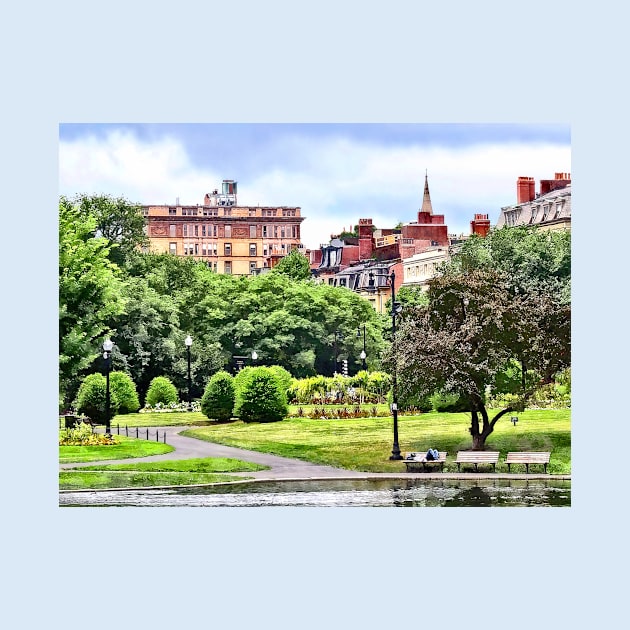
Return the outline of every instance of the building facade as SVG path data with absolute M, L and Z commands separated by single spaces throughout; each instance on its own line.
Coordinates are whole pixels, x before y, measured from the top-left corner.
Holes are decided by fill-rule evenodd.
M 219 273 L 245 275 L 261 273 L 273 267 L 293 249 L 303 250 L 301 239 L 301 208 L 293 206 L 239 206 L 237 202 L 237 182 L 223 179 L 221 193 L 216 189 L 204 197 L 203 204 L 191 205 L 180 205 L 179 200 L 173 205 L 151 205 L 143 207 L 151 251 L 158 253 L 168 253 L 179 256 L 189 256 L 207 263 L 210 268 Z
M 548 180 L 540 180 L 540 191 L 536 194 L 534 178 L 530 177 L 518 177 L 517 182 L 517 201 L 515 205 L 502 207 L 500 215 L 497 221 L 496 227 L 530 225 L 542 230 L 570 230 L 571 222 L 571 177 L 569 173 L 555 173 L 554 179 Z

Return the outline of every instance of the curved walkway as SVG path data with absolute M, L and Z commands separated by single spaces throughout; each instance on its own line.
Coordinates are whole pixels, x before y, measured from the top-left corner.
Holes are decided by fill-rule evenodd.
M 180 435 L 182 431 L 192 428 L 187 426 L 155 427 L 160 433 L 166 431 L 166 443 L 174 447 L 175 451 L 163 454 L 138 458 L 115 460 L 103 460 L 96 462 L 68 463 L 60 464 L 60 469 L 74 468 L 99 464 L 120 464 L 134 462 L 148 462 L 213 457 L 233 458 L 269 466 L 269 470 L 253 472 L 232 473 L 236 480 L 240 477 L 247 477 L 259 480 L 289 480 L 322 479 L 410 478 L 471 479 L 495 478 L 524 479 L 571 479 L 570 475 L 502 473 L 482 473 L 466 472 L 458 473 L 438 472 L 432 473 L 428 472 L 408 473 L 401 467 L 400 473 L 375 473 L 355 471 L 310 463 L 303 461 L 209 442 Z

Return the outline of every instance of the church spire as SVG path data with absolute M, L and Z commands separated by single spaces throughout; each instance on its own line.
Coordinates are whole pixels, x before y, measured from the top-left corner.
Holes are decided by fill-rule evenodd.
M 432 215 L 433 213 L 428 184 L 428 175 L 425 169 L 425 182 L 423 199 L 422 206 L 419 212 L 426 212 Z

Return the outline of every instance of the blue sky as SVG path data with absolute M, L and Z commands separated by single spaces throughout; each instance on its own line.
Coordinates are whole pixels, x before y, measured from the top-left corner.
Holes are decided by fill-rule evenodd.
M 315 124 L 80 124 L 59 125 L 59 186 L 61 195 L 106 193 L 144 204 L 173 203 L 177 198 L 184 204 L 201 203 L 205 194 L 220 185 L 221 179 L 233 179 L 239 182 L 238 203 L 249 204 L 301 206 L 303 215 L 302 242 L 310 249 L 328 241 L 331 235 L 356 224 L 359 218 L 372 218 L 378 228 L 414 220 L 421 204 L 425 171 L 428 175 L 434 213 L 443 215 L 451 233 L 468 234 L 474 213 L 487 213 L 495 224 L 501 207 L 515 202 L 516 178 L 529 175 L 537 181 L 553 177 L 555 172 L 571 172 L 571 141 L 569 124 Z

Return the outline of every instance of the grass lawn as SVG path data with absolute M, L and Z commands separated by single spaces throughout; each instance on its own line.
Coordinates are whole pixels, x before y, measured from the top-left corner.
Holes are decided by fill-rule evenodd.
M 401 461 L 389 461 L 393 440 L 392 417 L 358 419 L 326 420 L 303 418 L 290 418 L 274 423 L 245 423 L 238 421 L 188 429 L 182 434 L 209 441 L 353 470 L 375 472 L 400 472 L 406 469 Z M 571 474 L 571 449 L 570 409 L 557 410 L 529 410 L 518 414 L 519 422 L 514 426 L 507 415 L 501 418 L 486 443 L 487 450 L 499 450 L 500 454 L 497 472 L 507 472 L 507 467 L 503 462 L 508 451 L 552 451 L 548 472 L 559 474 Z M 458 450 L 470 450 L 472 443 L 469 431 L 470 417 L 468 413 L 433 413 L 414 416 L 398 416 L 399 444 L 402 454 L 413 451 L 425 452 L 429 447 L 448 452 L 444 471 L 458 471 L 454 461 Z M 512 472 L 524 471 L 524 466 L 512 466 Z
M 115 437 L 118 443 L 110 445 L 59 446 L 59 463 L 85 462 L 142 457 L 172 452 L 175 448 L 167 444 L 117 435 Z
M 234 476 L 221 473 L 236 472 L 249 472 L 267 469 L 267 467 L 256 464 L 228 458 L 199 458 L 195 459 L 136 463 L 132 462 L 121 464 L 83 467 L 79 469 L 60 471 L 59 476 L 59 490 L 93 489 L 205 484 L 227 481 L 234 481 Z M 239 477 L 239 479 L 247 479 L 251 477 Z

